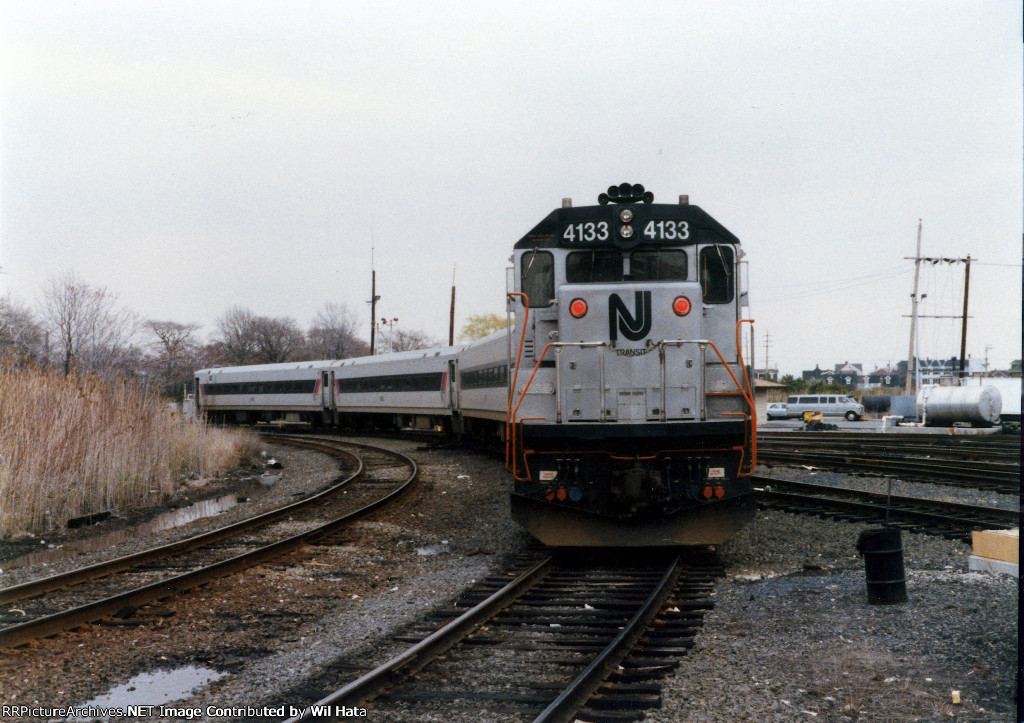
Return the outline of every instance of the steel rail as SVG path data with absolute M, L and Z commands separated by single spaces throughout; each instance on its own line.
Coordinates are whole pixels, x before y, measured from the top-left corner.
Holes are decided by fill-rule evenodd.
M 1019 466 L 1003 465 L 953 465 L 950 460 L 913 458 L 898 454 L 882 457 L 859 457 L 843 452 L 831 452 L 775 451 L 762 449 L 761 463 L 795 463 L 835 469 L 852 469 L 875 472 L 889 476 L 900 475 L 934 483 L 967 482 L 980 488 L 1012 493 L 1018 490 L 1020 478 Z
M 332 710 L 337 706 L 354 707 L 365 701 L 373 698 L 399 676 L 409 674 L 445 652 L 482 624 L 510 605 L 546 574 L 552 563 L 552 556 L 548 555 L 529 568 L 506 585 L 414 646 L 303 710 L 300 715 L 288 719 L 285 723 L 296 723 L 300 721 L 318 721 L 337 720 L 334 716 L 315 716 L 312 709 L 326 705 Z
M 913 525 L 924 524 L 936 525 L 960 535 L 974 529 L 1011 529 L 1019 525 L 1019 513 L 1015 510 L 937 501 L 911 497 L 895 496 L 846 488 L 758 477 L 754 483 L 763 487 L 755 488 L 755 494 L 767 503 L 780 502 L 786 505 L 832 509 L 844 513 L 881 519 L 888 517 L 896 522 Z
M 598 689 L 604 680 L 625 657 L 645 631 L 671 593 L 680 573 L 680 556 L 672 560 L 664 574 L 645 602 L 620 632 L 564 690 L 557 698 L 534 719 L 534 723 L 564 723 L 573 719 L 576 713 Z
M 161 559 L 259 527 L 317 504 L 361 477 L 365 471 L 364 466 L 359 458 L 344 450 L 336 449 L 329 454 L 350 456 L 356 463 L 358 468 L 347 477 L 331 487 L 304 499 L 247 519 L 178 541 L 117 558 L 5 588 L 0 590 L 0 605 L 11 603 L 75 585 L 126 570 Z M 323 450 L 326 445 L 305 444 L 299 441 L 281 439 L 283 443 Z
M 769 436 L 761 435 L 760 442 L 774 450 L 808 449 L 845 450 L 863 451 L 870 450 L 883 450 L 892 453 L 896 450 L 902 453 L 911 453 L 933 458 L 966 459 L 995 462 L 1019 463 L 1020 444 L 1004 443 L 1000 444 L 970 443 L 963 444 L 935 442 L 888 435 L 861 434 L 857 436 L 833 432 L 818 432 L 800 436 L 777 434 Z
M 140 606 L 193 588 L 295 550 L 365 515 L 390 501 L 408 489 L 418 476 L 418 468 L 414 460 L 400 453 L 366 444 L 343 442 L 375 451 L 382 451 L 402 458 L 403 462 L 411 467 L 411 473 L 401 485 L 384 496 L 361 508 L 306 531 L 201 568 L 89 603 L 0 630 L 0 648 L 17 646 L 34 639 L 73 628 L 112 614 L 128 605 Z

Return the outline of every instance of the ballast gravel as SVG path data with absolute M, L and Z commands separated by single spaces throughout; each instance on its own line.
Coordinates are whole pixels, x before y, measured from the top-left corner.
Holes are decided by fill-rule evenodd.
M 677 671 L 662 680 L 662 708 L 647 710 L 646 723 L 692 721 L 1007 721 L 1014 720 L 1018 585 L 1015 577 L 967 572 L 968 545 L 928 536 L 903 533 L 908 602 L 889 606 L 868 605 L 863 564 L 854 546 L 865 525 L 767 511 L 718 551 L 727 568 L 693 649 L 679 661 Z M 382 441 L 384 445 L 409 453 L 420 462 L 423 479 L 418 490 L 392 511 L 366 520 L 341 544 L 311 550 L 304 560 L 248 573 L 195 596 L 190 613 L 166 630 L 128 629 L 111 634 L 72 633 L 0 657 L 0 689 L 5 704 L 77 705 L 140 673 L 197 663 L 227 674 L 172 705 L 203 710 L 199 720 L 226 720 L 233 716 L 206 715 L 207 707 L 292 706 L 316 698 L 325 670 L 346 681 L 407 645 L 392 638 L 484 576 L 502 570 L 529 542 L 509 519 L 508 496 L 512 482 L 499 461 L 473 452 L 422 449 L 409 441 Z M 829 484 L 878 486 L 886 480 L 778 467 L 758 473 Z M 964 501 L 972 492 L 895 481 L 892 494 L 927 494 Z M 313 459 L 310 452 L 283 450 L 285 479 L 294 479 Z M 237 632 L 211 632 L 211 618 L 238 619 Z M 982 493 L 989 504 L 1014 508 L 1015 498 Z M 396 719 L 372 707 L 352 720 Z M 469 706 L 464 720 L 480 721 Z

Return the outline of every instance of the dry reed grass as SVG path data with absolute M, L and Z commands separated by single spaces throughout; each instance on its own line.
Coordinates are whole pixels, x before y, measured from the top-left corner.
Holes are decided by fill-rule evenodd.
M 156 395 L 142 390 L 132 383 L 72 375 L 67 377 L 33 370 L 0 369 L 0 538 L 27 532 L 41 532 L 64 526 L 69 518 L 107 510 L 122 510 L 158 503 L 174 493 L 177 482 L 190 475 L 215 476 L 252 459 L 258 453 L 259 441 L 252 433 L 212 428 L 185 420 Z

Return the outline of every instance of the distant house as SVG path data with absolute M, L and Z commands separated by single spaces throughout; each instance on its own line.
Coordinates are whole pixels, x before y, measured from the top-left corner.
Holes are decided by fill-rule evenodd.
M 777 366 L 769 366 L 766 368 L 754 368 L 754 378 L 760 380 L 777 380 L 779 377 L 779 371 Z
M 826 385 L 843 385 L 853 388 L 857 387 L 862 376 L 861 365 L 850 365 L 848 362 L 837 366 L 832 370 L 823 370 L 817 365 L 814 370 L 806 370 L 802 372 L 802 379 L 811 382 L 820 382 Z
M 844 362 L 844 364 L 835 366 L 834 375 L 835 383 L 847 386 L 852 389 L 863 387 L 863 364 L 852 364 L 848 362 Z M 833 382 L 830 381 L 826 383 L 832 384 Z
M 930 385 L 950 384 L 960 378 L 960 361 L 958 357 L 947 359 L 917 359 L 918 373 L 921 386 Z M 975 360 L 968 358 L 966 362 L 965 376 L 980 376 L 984 371 L 983 364 Z M 897 366 L 905 378 L 908 363 L 902 360 Z
M 867 376 L 867 387 L 880 387 L 901 388 L 905 386 L 905 366 L 902 372 L 897 368 L 885 367 L 876 369 Z
M 787 398 L 785 385 L 767 380 L 756 379 L 754 383 L 755 389 L 755 403 L 756 413 L 758 424 L 767 420 L 766 409 L 767 404 L 771 402 L 783 402 Z

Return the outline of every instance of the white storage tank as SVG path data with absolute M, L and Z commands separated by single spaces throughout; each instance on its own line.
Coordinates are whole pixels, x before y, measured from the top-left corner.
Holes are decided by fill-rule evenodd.
M 926 426 L 949 426 L 955 423 L 969 423 L 975 426 L 990 426 L 999 420 L 1002 407 L 1002 400 L 998 389 L 989 385 L 973 385 L 969 386 L 937 386 L 925 387 L 919 391 L 917 399 L 918 410 L 923 417 Z

